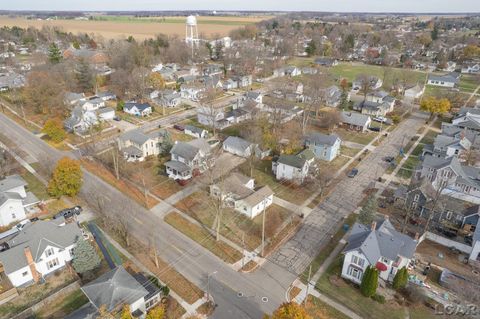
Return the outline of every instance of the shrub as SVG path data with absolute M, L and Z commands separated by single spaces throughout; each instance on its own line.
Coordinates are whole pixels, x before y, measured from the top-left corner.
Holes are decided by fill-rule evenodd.
M 169 287 L 165 285 L 165 286 L 162 287 L 161 290 L 164 296 L 168 296 L 170 291 Z
M 379 294 L 376 294 L 371 297 L 371 298 L 381 304 L 383 304 L 387 301 L 385 301 L 385 297 L 384 296 Z

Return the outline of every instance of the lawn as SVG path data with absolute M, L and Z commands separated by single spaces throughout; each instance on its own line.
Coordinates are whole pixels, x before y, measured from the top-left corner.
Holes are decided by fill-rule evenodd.
M 164 220 L 173 227 L 199 244 L 210 251 L 218 257 L 228 263 L 234 263 L 242 258 L 242 254 L 238 251 L 222 241 L 217 242 L 209 231 L 199 226 L 192 223 L 177 213 L 172 212 L 165 216 Z
M 87 297 L 83 293 L 80 289 L 78 289 L 58 299 L 51 303 L 46 305 L 39 311 L 35 314 L 40 318 L 63 318 L 67 315 L 78 309 L 89 301 Z
M 244 215 L 235 211 L 230 208 L 225 208 L 222 214 L 222 223 L 220 233 L 227 238 L 242 247 L 242 237 L 244 234 L 245 245 L 247 249 L 252 250 L 256 249 L 261 243 L 262 219 L 262 214 L 258 215 L 252 220 Z M 205 191 L 199 191 L 178 202 L 175 207 L 184 212 L 207 227 L 213 229 L 214 225 L 215 216 L 212 199 Z M 267 240 L 279 232 L 283 223 L 291 216 L 291 212 L 279 206 L 273 204 L 266 210 L 266 224 L 265 233 Z
M 326 245 L 321 249 L 319 253 L 310 264 L 312 267 L 312 274 L 315 274 L 328 257 L 333 251 L 343 237 L 346 233 L 345 228 L 344 230 L 343 225 L 348 224 L 350 229 L 355 222 L 358 215 L 354 214 L 351 214 L 343 221 L 342 225 Z M 301 280 L 305 283 L 307 282 L 308 278 L 309 267 L 308 266 L 301 276 Z
M 298 67 L 311 67 L 314 62 L 314 58 L 310 57 L 294 57 L 288 61 L 288 64 L 291 65 Z
M 404 319 L 405 315 L 404 308 L 393 302 L 388 302 L 384 304 L 380 304 L 372 299 L 364 297 L 356 286 L 340 278 L 343 257 L 339 256 L 319 280 L 316 285 L 316 288 L 322 293 L 349 308 L 364 318 L 377 319 L 382 319 L 386 318 L 393 319 Z
M 353 157 L 361 151 L 360 149 L 350 148 L 345 146 L 341 146 L 340 154 L 351 157 Z
M 420 156 L 421 155 L 423 151 L 424 145 L 418 144 L 420 145 L 417 145 L 415 149 L 412 151 L 411 155 L 418 156 Z
M 459 89 L 465 92 L 470 93 L 474 92 L 475 90 L 480 84 L 479 80 L 475 76 L 467 75 L 462 75 L 460 81 L 459 85 Z
M 309 295 L 307 301 L 306 306 L 306 310 L 309 315 L 316 319 L 327 319 L 331 318 L 340 319 L 349 319 L 349 317 L 344 314 L 326 303 L 317 298 L 313 296 Z
M 420 143 L 425 144 L 433 144 L 435 138 L 438 134 L 438 133 L 432 130 L 429 130 L 425 135 L 420 142 Z
M 28 191 L 32 192 L 37 198 L 41 200 L 45 200 L 49 198 L 46 187 L 38 178 L 31 173 L 26 170 L 24 170 L 24 171 L 21 175 L 26 182 L 28 183 L 27 190 Z
M 313 183 L 308 183 L 299 186 L 288 182 L 277 181 L 272 172 L 270 160 L 261 160 L 263 161 L 258 161 L 254 164 L 253 177 L 255 180 L 256 185 L 268 185 L 273 191 L 276 196 L 295 204 L 300 205 L 314 193 L 318 188 Z M 250 169 L 248 161 L 247 161 L 237 167 L 243 175 L 250 176 Z
M 370 65 L 353 65 L 349 63 L 339 63 L 338 65 L 333 67 L 330 69 L 332 74 L 339 78 L 347 78 L 351 82 L 356 79 L 357 76 L 361 74 L 373 75 L 379 77 L 377 78 L 383 79 L 384 75 L 384 68 L 380 66 Z M 404 71 L 407 75 L 408 73 L 407 79 L 413 84 L 417 82 L 423 83 L 425 80 L 425 74 L 421 72 L 410 70 L 404 69 L 390 68 L 385 79 L 383 84 L 384 88 L 390 89 L 394 78 L 399 78 Z
M 344 130 L 346 129 L 338 128 L 340 129 L 336 129 L 334 133 L 338 135 L 342 140 L 343 141 L 349 141 L 355 143 L 366 145 L 370 143 L 378 134 L 379 133 L 373 132 L 369 132 L 363 133 L 354 131 Z

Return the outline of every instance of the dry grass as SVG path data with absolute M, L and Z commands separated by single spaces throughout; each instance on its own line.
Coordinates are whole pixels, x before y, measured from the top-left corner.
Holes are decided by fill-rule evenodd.
M 153 198 L 149 196 L 147 198 L 148 200 L 146 204 L 144 194 L 138 189 L 129 183 L 121 179 L 117 180 L 113 174 L 107 169 L 103 166 L 97 162 L 85 159 L 81 160 L 83 167 L 93 174 L 101 178 L 106 182 L 116 188 L 124 194 L 126 194 L 129 196 L 141 205 L 145 206 L 149 209 L 153 207 L 159 203 Z
M 131 35 L 137 39 L 142 40 L 153 37 L 157 34 L 161 33 L 169 35 L 178 35 L 183 36 L 185 32 L 185 24 L 178 19 L 186 19 L 181 17 L 171 18 L 166 17 L 166 22 L 156 22 L 151 19 L 142 21 L 141 19 L 128 20 L 120 18 L 118 20 L 104 21 L 53 20 L 52 21 L 38 20 L 28 20 L 22 17 L 13 18 L 2 16 L 0 19 L 0 26 L 16 26 L 24 28 L 33 27 L 40 29 L 44 26 L 59 27 L 68 32 L 77 33 L 97 34 L 107 38 L 124 38 Z M 262 20 L 269 17 L 198 17 L 198 29 L 199 33 L 204 34 L 208 37 L 215 35 L 226 36 L 233 30 L 244 25 L 251 24 Z
M 319 319 L 328 319 L 332 318 L 339 319 L 348 319 L 349 317 L 345 315 L 341 312 L 317 298 L 310 295 L 307 300 L 306 308 L 307 312 L 314 318 Z
M 234 263 L 242 258 L 242 254 L 238 251 L 222 241 L 216 241 L 210 233 L 209 231 L 201 227 L 190 222 L 179 214 L 172 212 L 167 215 L 163 220 L 202 246 L 210 251 L 221 259 L 228 263 Z
M 245 272 L 251 272 L 257 268 L 259 266 L 255 261 L 251 260 L 245 264 L 240 270 L 240 271 Z
M 295 286 L 294 286 L 290 289 L 289 294 L 289 299 L 292 300 L 297 297 L 300 292 L 301 292 L 301 289 Z

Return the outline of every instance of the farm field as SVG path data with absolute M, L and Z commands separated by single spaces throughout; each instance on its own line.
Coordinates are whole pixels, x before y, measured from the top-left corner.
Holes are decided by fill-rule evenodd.
M 172 17 L 136 18 L 129 16 L 100 16 L 93 20 L 84 21 L 80 20 L 31 20 L 21 17 L 14 17 L 0 16 L 0 27 L 7 26 L 11 27 L 16 26 L 24 28 L 31 26 L 41 29 L 43 26 L 60 27 L 65 31 L 75 33 L 83 33 L 100 35 L 106 38 L 118 38 L 132 36 L 138 40 L 142 40 L 153 37 L 157 34 L 162 33 L 168 35 L 184 35 L 185 31 L 185 24 L 186 17 Z M 198 32 L 208 37 L 215 35 L 226 36 L 234 29 L 261 21 L 269 18 L 269 16 L 233 17 L 205 17 L 199 16 L 198 18 Z

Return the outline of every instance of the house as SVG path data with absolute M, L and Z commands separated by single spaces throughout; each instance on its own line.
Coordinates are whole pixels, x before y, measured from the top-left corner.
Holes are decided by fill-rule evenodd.
M 417 83 L 413 86 L 407 86 L 404 90 L 404 94 L 405 98 L 413 99 L 417 99 L 421 98 L 425 91 L 425 86 L 421 85 Z
M 452 88 L 457 86 L 459 84 L 460 80 L 460 73 L 452 72 L 447 74 L 439 76 L 440 75 L 429 75 L 427 84 L 435 86 L 448 87 Z
M 245 76 L 235 76 L 232 78 L 236 83 L 237 81 L 237 86 L 238 88 L 242 88 L 246 87 L 251 86 L 253 82 L 252 77 L 252 75 L 247 75 Z
M 110 312 L 121 309 L 123 305 L 128 305 L 133 318 L 145 318 L 147 311 L 156 305 L 161 301 L 161 294 L 160 289 L 156 286 L 141 273 L 130 274 L 122 265 L 104 274 L 83 286 L 81 289 L 96 310 L 105 305 L 107 311 Z
M 223 150 L 225 151 L 241 157 L 249 157 L 254 154 L 255 149 L 255 145 L 239 137 L 233 136 L 229 136 L 223 143 Z
M 331 161 L 337 157 L 340 153 L 341 139 L 337 136 L 333 134 L 332 135 L 328 135 L 316 132 L 308 134 L 305 138 L 305 146 L 311 150 L 315 155 L 316 158 L 327 161 Z
M 187 180 L 207 170 L 213 163 L 213 159 L 210 159 L 211 149 L 209 143 L 204 139 L 200 138 L 195 140 L 187 142 L 182 142 L 176 141 L 170 152 L 171 156 L 171 160 L 165 163 L 167 176 L 176 180 Z
M 275 69 L 273 73 L 274 77 L 280 77 L 287 76 L 292 77 L 301 75 L 301 69 L 298 68 L 294 66 L 287 66 L 277 69 Z
M 86 100 L 85 94 L 83 93 L 66 92 L 65 95 L 64 100 L 65 104 L 72 106 L 77 104 L 81 102 Z
M 397 271 L 403 267 L 407 267 L 414 256 L 417 244 L 417 241 L 402 233 L 397 231 L 387 218 L 382 221 L 378 222 L 373 222 L 371 226 L 355 223 L 352 228 L 349 237 L 347 241 L 347 245 L 343 251 L 344 257 L 341 276 L 342 277 L 357 284 L 361 283 L 364 272 L 368 266 L 377 268 L 379 271 L 379 278 L 385 281 L 392 282 Z
M 28 184 L 20 175 L 10 175 L 1 180 L 0 181 L 0 226 L 7 226 L 14 222 L 23 220 L 27 218 L 26 213 L 33 212 L 35 211 L 35 205 L 41 201 L 32 193 L 25 190 L 25 188 Z
M 144 161 L 147 157 L 159 155 L 161 152 L 161 145 L 164 140 L 169 138 L 167 131 L 163 130 L 150 133 L 144 133 L 140 128 L 126 132 L 117 139 L 119 149 L 123 154 L 127 161 Z
M 186 125 L 184 129 L 184 133 L 188 135 L 192 136 L 196 138 L 204 138 L 204 139 L 208 137 L 208 132 L 206 129 L 200 128 L 196 126 L 190 125 Z
M 205 88 L 209 89 L 219 89 L 223 87 L 223 84 L 219 74 L 215 74 L 217 75 L 206 75 L 202 77 L 199 79 Z
M 115 111 L 113 108 L 109 107 L 104 107 L 97 110 L 98 119 L 102 121 L 106 121 L 113 120 L 115 117 Z
M 379 78 L 375 76 L 368 76 L 367 79 L 371 90 L 376 90 L 381 88 L 383 84 L 383 81 Z M 353 81 L 352 86 L 352 90 L 357 91 L 358 91 L 362 88 L 364 79 L 360 77 L 357 77 L 355 81 Z
M 3 91 L 7 91 L 11 89 L 15 89 L 24 87 L 26 82 L 25 77 L 24 75 L 12 72 L 10 73 L 1 73 L 0 76 L 0 92 Z
M 83 240 L 82 233 L 77 223 L 65 223 L 64 217 L 52 221 L 42 220 L 25 224 L 21 231 L 17 232 L 7 243 L 10 248 L 0 253 L 0 261 L 11 283 L 16 287 L 22 287 L 33 283 L 37 283 L 48 275 L 60 269 L 73 259 L 73 250 L 78 240 Z
M 324 90 L 325 104 L 330 107 L 338 107 L 342 102 L 342 90 L 338 87 L 334 85 Z M 350 101 L 350 93 L 346 93 L 346 97 L 345 97 L 347 102 Z
M 150 115 L 153 111 L 151 106 L 147 103 L 143 103 L 127 102 L 129 103 L 125 103 L 123 110 L 126 113 L 136 116 L 140 116 L 142 117 Z
M 252 101 L 258 104 L 262 104 L 263 102 L 263 96 L 261 92 L 255 91 L 247 91 L 245 95 L 246 100 Z
M 342 112 L 341 115 L 341 123 L 340 125 L 348 129 L 364 132 L 367 131 L 371 123 L 371 119 L 370 116 L 362 114 L 351 112 Z
M 81 59 L 85 60 L 91 64 L 96 65 L 106 64 L 108 61 L 108 56 L 104 53 L 96 50 L 90 49 L 81 48 L 77 49 L 72 46 L 63 52 L 64 59 L 68 59 L 72 58 L 77 60 L 81 60 Z
M 321 66 L 328 67 L 332 67 L 338 65 L 338 61 L 336 59 L 332 58 L 325 57 L 321 57 L 316 59 L 315 60 L 314 64 Z
M 210 192 L 211 196 L 222 200 L 226 207 L 232 207 L 238 212 L 247 216 L 251 219 L 253 219 L 267 208 L 273 203 L 273 191 L 267 186 L 255 189 L 254 179 L 238 173 L 232 173 L 223 181 L 210 186 Z
M 353 106 L 353 110 L 358 111 L 359 111 L 363 114 L 368 115 L 375 117 L 383 116 L 384 117 L 389 113 L 393 111 L 393 108 L 391 104 L 386 102 L 382 103 L 381 103 L 365 100 L 366 101 L 362 101 L 356 102 Z
M 117 98 L 115 94 L 110 92 L 98 92 L 96 95 L 96 96 L 104 101 L 107 101 L 116 100 Z
M 455 71 L 455 70 L 457 66 L 456 62 L 452 61 L 448 61 L 442 69 L 441 69 L 442 71 L 451 72 Z
M 78 106 L 79 105 L 86 111 L 95 111 L 99 109 L 100 108 L 105 107 L 105 100 L 102 99 L 96 96 L 92 96 L 92 97 L 87 98 L 84 100 L 78 102 Z
M 301 70 L 302 74 L 310 75 L 314 75 L 318 73 L 318 69 L 317 68 L 307 67 L 303 67 Z
M 85 111 L 80 105 L 76 105 L 73 110 L 70 117 L 64 121 L 64 126 L 66 130 L 70 132 L 82 134 L 87 132 L 90 128 L 98 123 L 98 119 L 96 114 L 92 111 Z
M 191 84 L 185 84 L 181 85 L 180 91 L 181 97 L 196 102 L 200 101 L 202 94 L 206 89 L 206 88 L 198 83 L 193 83 Z
M 436 136 L 432 145 L 425 145 L 423 153 L 424 155 L 429 154 L 438 157 L 444 158 L 452 156 L 457 156 L 462 162 L 462 157 L 472 146 L 471 142 L 466 136 L 457 137 L 440 134 Z
M 232 79 L 227 79 L 223 84 L 223 89 L 225 90 L 229 90 L 238 88 L 238 82 Z
M 157 96 L 155 100 L 160 106 L 171 107 L 171 108 L 180 106 L 181 100 L 181 95 L 180 93 L 173 90 L 164 90 L 162 91 L 156 91 L 158 95 Z M 152 98 L 152 93 L 151 96 Z
M 465 74 L 476 74 L 480 73 L 480 63 L 467 63 L 462 66 L 461 73 Z
M 466 132 L 480 132 L 480 109 L 474 108 L 464 107 L 460 109 L 457 115 L 452 121 L 452 125 L 463 130 Z
M 282 154 L 277 158 L 272 161 L 272 170 L 277 180 L 286 180 L 294 182 L 298 184 L 302 184 L 308 176 L 309 168 L 313 162 L 314 156 L 313 152 L 307 150 L 308 152 L 303 151 L 296 155 L 288 155 Z

